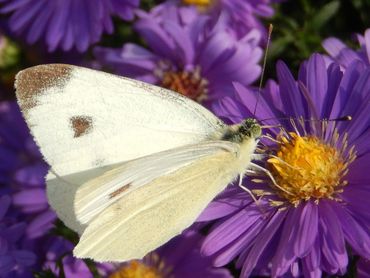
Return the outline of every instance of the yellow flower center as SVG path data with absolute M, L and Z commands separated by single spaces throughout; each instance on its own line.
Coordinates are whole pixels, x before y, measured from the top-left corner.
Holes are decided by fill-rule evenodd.
M 302 137 L 294 133 L 289 133 L 289 136 L 280 136 L 278 139 L 280 143 L 274 156 L 267 161 L 267 167 L 272 174 L 276 182 L 278 194 L 294 205 L 298 205 L 300 201 L 313 199 L 318 200 L 324 198 L 334 199 L 334 193 L 339 193 L 347 183 L 343 178 L 347 172 L 348 164 L 355 160 L 355 156 L 352 152 L 351 148 L 347 159 L 344 158 L 343 151 L 346 147 L 346 140 L 343 141 L 343 147 L 340 151 L 335 147 L 324 142 L 320 139 L 314 136 L 306 136 Z
M 155 267 L 149 266 L 144 263 L 140 261 L 134 260 L 125 265 L 115 272 L 110 275 L 110 278 L 160 278 L 164 277 L 161 274 Z
M 199 7 L 204 7 L 209 6 L 212 2 L 212 0 L 182 0 L 183 4 L 188 5 L 195 5 Z
M 207 90 L 207 83 L 208 83 L 205 79 L 201 78 L 199 69 L 192 72 L 184 71 L 175 72 L 169 71 L 163 73 L 161 86 L 177 92 L 190 98 L 197 101 L 201 101 L 206 98 Z

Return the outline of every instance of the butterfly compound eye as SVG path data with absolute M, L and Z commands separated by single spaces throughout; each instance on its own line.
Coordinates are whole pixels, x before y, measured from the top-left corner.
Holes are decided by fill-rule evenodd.
M 259 138 L 261 135 L 261 127 L 256 120 L 251 118 L 247 118 L 243 123 L 240 129 L 240 133 L 241 132 L 245 135 L 251 138 Z

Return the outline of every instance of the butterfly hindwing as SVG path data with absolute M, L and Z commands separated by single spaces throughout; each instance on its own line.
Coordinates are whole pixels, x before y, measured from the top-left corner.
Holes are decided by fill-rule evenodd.
M 143 187 L 160 177 L 167 175 L 195 161 L 214 153 L 217 148 L 235 152 L 235 144 L 223 141 L 206 141 L 198 144 L 184 146 L 161 152 L 126 162 L 83 184 L 79 187 L 76 193 L 75 204 L 75 210 L 77 219 L 83 224 L 88 223 L 104 209 L 115 202 L 119 199 L 140 187 Z
M 192 224 L 207 205 L 219 192 L 223 190 L 236 174 L 231 166 L 235 161 L 238 154 L 238 145 L 230 142 L 216 141 L 209 144 L 210 149 L 205 150 L 205 155 L 200 154 L 192 159 L 192 162 L 169 173 L 160 176 L 130 191 L 121 192 L 122 196 L 103 210 L 100 214 L 91 219 L 74 251 L 76 257 L 91 258 L 97 261 L 123 261 L 141 258 L 147 253 L 160 246 Z M 177 156 L 176 150 L 172 155 L 175 160 Z M 195 146 L 190 146 L 189 155 Z M 141 175 L 146 177 L 145 169 Z

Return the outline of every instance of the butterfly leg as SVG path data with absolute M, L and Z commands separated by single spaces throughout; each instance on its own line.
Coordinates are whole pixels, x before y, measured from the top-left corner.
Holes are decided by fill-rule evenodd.
M 276 181 L 272 175 L 270 171 L 254 163 L 250 163 L 250 166 L 251 164 L 252 168 L 255 168 L 265 173 L 271 180 L 276 187 L 290 195 L 292 195 L 292 193 L 283 188 L 276 183 Z
M 258 203 L 258 201 L 254 195 L 251 190 L 250 190 L 246 187 L 243 185 L 242 186 L 242 182 L 244 174 L 242 173 L 240 174 L 239 175 L 239 182 L 238 186 L 249 194 L 257 205 Z

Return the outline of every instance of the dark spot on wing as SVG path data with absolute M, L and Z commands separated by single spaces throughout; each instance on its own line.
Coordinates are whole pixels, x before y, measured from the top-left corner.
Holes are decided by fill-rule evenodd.
M 89 116 L 74 116 L 70 118 L 70 121 L 72 128 L 74 132 L 74 138 L 77 138 L 87 134 L 92 130 L 92 118 Z
M 24 113 L 31 109 L 37 105 L 37 100 L 39 95 L 45 92 L 46 89 L 57 86 L 62 88 L 69 79 L 73 70 L 73 66 L 62 64 L 50 64 L 46 65 L 41 65 L 29 68 L 22 71 L 17 74 L 15 83 L 16 93 L 19 104 Z
M 131 187 L 131 184 L 126 184 L 115 191 L 109 194 L 109 199 L 111 199 L 117 196 L 123 192 L 127 190 Z
M 99 166 L 98 167 L 103 165 L 105 160 L 106 159 L 101 158 L 100 159 L 96 159 L 92 164 L 93 167 Z

